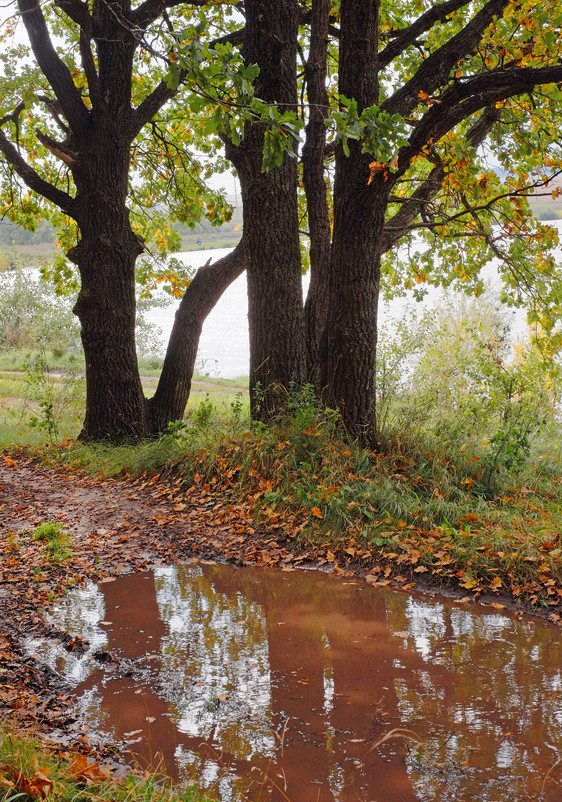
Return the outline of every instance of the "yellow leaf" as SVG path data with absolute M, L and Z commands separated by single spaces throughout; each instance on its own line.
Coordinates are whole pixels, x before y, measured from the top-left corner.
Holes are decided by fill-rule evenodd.
M 495 577 L 490 583 L 489 585 L 490 589 L 494 590 L 498 590 L 503 585 L 502 581 L 499 577 Z
M 322 519 L 323 515 L 321 511 L 318 507 L 313 507 L 311 510 L 311 515 L 317 518 Z

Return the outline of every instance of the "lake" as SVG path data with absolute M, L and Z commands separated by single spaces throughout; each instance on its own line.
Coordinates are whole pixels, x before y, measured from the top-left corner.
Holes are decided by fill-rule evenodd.
M 197 370 L 215 377 L 230 378 L 249 375 L 248 305 L 246 277 L 244 273 L 228 288 L 204 323 L 199 348 Z M 408 305 L 414 305 L 422 311 L 430 306 L 436 306 L 443 297 L 443 292 L 431 288 L 424 304 L 416 304 L 411 294 L 388 303 L 381 304 L 380 322 L 398 319 Z M 151 309 L 146 315 L 147 320 L 159 327 L 162 332 L 162 356 L 173 324 L 175 311 L 178 305 L 178 301 L 164 308 Z M 216 249 L 181 253 L 177 255 L 184 263 L 196 268 L 205 264 L 210 257 L 214 262 L 229 253 L 232 249 Z M 510 321 L 513 330 L 519 336 L 526 332 L 525 315 L 523 311 L 506 310 L 506 316 Z M 487 278 L 491 285 L 497 284 L 497 275 L 493 267 L 487 271 Z M 306 294 L 309 278 L 303 276 L 303 293 Z

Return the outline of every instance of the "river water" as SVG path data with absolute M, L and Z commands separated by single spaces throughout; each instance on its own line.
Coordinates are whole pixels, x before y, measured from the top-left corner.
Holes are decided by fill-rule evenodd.
M 225 292 L 204 323 L 199 348 L 197 369 L 212 376 L 226 378 L 232 378 L 249 375 L 248 301 L 246 277 L 243 273 Z M 387 303 L 381 303 L 380 322 L 385 323 L 400 318 L 408 306 L 415 307 L 420 311 L 438 305 L 443 299 L 443 292 L 429 287 L 428 295 L 423 304 L 416 304 L 411 293 Z M 161 329 L 161 354 L 165 354 L 165 347 L 171 330 L 178 301 L 163 308 L 152 308 L 146 315 L 147 320 Z M 231 249 L 206 250 L 176 254 L 184 263 L 196 268 L 206 263 L 209 258 L 215 261 L 229 253 Z M 505 315 L 515 335 L 523 336 L 526 330 L 524 311 L 505 310 Z M 486 271 L 486 280 L 492 289 L 499 286 L 499 279 L 492 264 Z M 303 295 L 308 289 L 309 278 L 306 274 L 303 278 Z
M 76 689 L 79 715 L 112 740 L 127 742 L 129 751 L 143 763 L 161 764 L 173 778 L 187 784 L 194 777 L 221 800 L 272 800 L 276 802 L 460 802 L 464 800 L 558 802 L 562 799 L 560 748 L 562 741 L 562 634 L 548 623 L 505 615 L 494 610 L 387 590 L 317 572 L 268 570 L 192 562 L 181 567 L 163 567 L 72 592 L 52 613 L 55 624 L 90 641 L 88 651 L 80 657 L 52 641 L 30 643 L 28 648 L 66 677 Z

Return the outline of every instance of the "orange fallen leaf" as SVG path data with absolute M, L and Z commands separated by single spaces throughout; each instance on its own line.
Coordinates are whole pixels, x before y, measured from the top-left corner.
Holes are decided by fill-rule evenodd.
M 311 515 L 317 518 L 322 519 L 323 515 L 321 511 L 318 507 L 313 507 L 311 510 Z

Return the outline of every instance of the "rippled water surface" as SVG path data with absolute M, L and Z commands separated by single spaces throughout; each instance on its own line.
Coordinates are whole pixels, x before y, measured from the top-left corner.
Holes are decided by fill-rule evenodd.
M 91 649 L 84 655 L 69 654 L 53 643 L 31 643 L 31 647 L 75 684 L 82 714 L 94 725 L 122 741 L 143 761 L 163 760 L 169 774 L 184 782 L 195 776 L 222 800 L 290 800 L 294 802 L 365 802 L 546 800 L 562 800 L 560 749 L 562 741 L 562 636 L 556 628 L 540 622 L 510 617 L 477 607 L 433 601 L 313 572 L 289 572 L 195 563 L 123 578 L 73 593 L 54 613 L 55 623 L 88 639 Z M 119 663 L 102 665 L 94 652 L 118 655 Z

